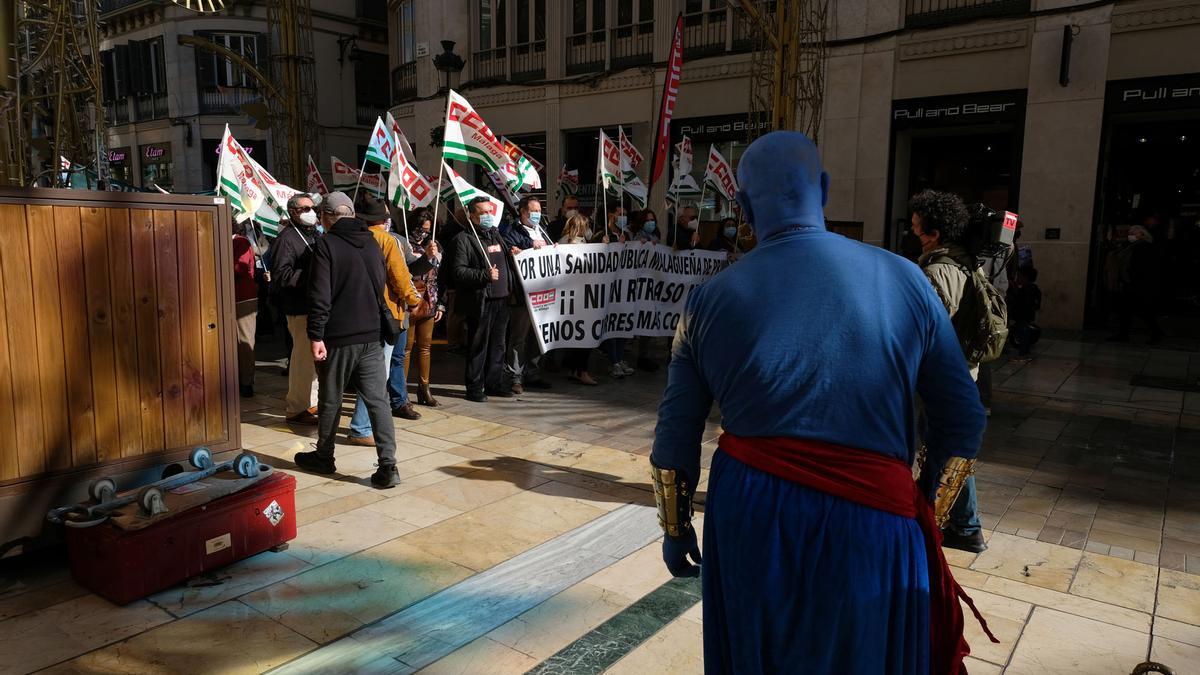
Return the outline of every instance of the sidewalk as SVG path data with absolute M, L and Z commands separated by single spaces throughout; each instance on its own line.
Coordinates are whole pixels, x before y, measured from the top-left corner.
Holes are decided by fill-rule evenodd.
M 291 454 L 307 447 L 314 432 L 297 433 L 282 422 L 284 379 L 270 366 L 260 367 L 256 398 L 243 402 L 243 445 L 297 477 L 300 535 L 287 552 L 261 554 L 203 579 L 120 609 L 81 590 L 63 567 L 40 568 L 0 582 L 0 672 L 265 672 L 590 673 L 698 673 L 702 671 L 700 589 L 695 580 L 671 580 L 662 566 L 647 465 L 663 371 L 587 388 L 550 376 L 555 389 L 477 405 L 461 400 L 461 359 L 435 352 L 435 391 L 446 405 L 415 422 L 396 420 L 402 486 L 384 493 L 368 487 L 374 451 L 339 445 L 337 477 L 291 472 Z M 990 644 L 970 619 L 971 673 L 1127 673 L 1149 657 L 1187 673 L 1200 662 L 1200 394 L 1130 384 L 1200 375 L 1200 354 L 1048 339 L 1031 363 L 998 362 L 992 414 L 979 468 L 979 498 L 990 549 L 979 556 L 947 552 L 958 578 L 984 613 L 1002 644 Z M 719 419 L 715 414 L 705 435 L 705 467 L 714 450 Z

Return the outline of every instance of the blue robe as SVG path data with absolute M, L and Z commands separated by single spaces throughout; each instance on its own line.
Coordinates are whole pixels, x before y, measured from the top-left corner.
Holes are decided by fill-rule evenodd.
M 725 432 L 742 437 L 786 437 L 820 441 L 876 452 L 912 462 L 915 398 L 922 397 L 928 417 L 929 462 L 938 467 L 949 455 L 972 456 L 980 444 L 985 415 L 944 308 L 918 267 L 900 257 L 825 231 L 817 191 L 828 185 L 809 142 L 793 132 L 774 132 L 750 146 L 739 170 L 740 202 L 751 217 L 760 242 L 755 250 L 691 293 L 675 341 L 652 454 L 653 464 L 698 476 L 701 435 L 712 402 L 719 404 Z M 705 505 L 703 582 L 705 663 L 707 672 L 923 673 L 929 670 L 929 583 L 921 533 L 915 521 L 848 502 L 754 469 L 719 451 L 712 462 Z M 766 150 L 755 154 L 756 146 L 780 135 Z

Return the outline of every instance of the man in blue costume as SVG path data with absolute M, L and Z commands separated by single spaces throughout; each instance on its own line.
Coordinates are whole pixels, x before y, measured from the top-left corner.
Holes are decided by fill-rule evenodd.
M 738 171 L 739 203 L 759 242 L 752 252 L 690 294 L 676 336 L 651 459 L 668 568 L 675 576 L 697 575 L 700 553 L 690 519 L 700 471 L 700 442 L 712 402 L 722 410 L 724 432 L 711 465 L 706 504 L 703 574 L 705 664 L 708 673 L 959 673 L 967 647 L 962 637 L 961 591 L 944 563 L 929 501 L 912 482 L 915 399 L 920 396 L 928 411 L 927 462 L 938 468 L 950 456 L 972 457 L 980 446 L 985 414 L 944 307 L 918 268 L 899 256 L 825 231 L 823 213 L 829 182 L 813 143 L 800 132 L 776 131 L 757 140 L 743 155 Z

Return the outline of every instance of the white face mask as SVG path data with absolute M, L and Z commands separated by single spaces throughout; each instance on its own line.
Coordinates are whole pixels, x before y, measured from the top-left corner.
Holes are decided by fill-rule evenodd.
M 587 239 L 591 239 L 593 235 L 593 231 L 590 227 L 584 231 L 584 238 Z
M 694 231 L 698 229 L 699 221 L 698 219 L 691 219 L 686 224 L 686 229 Z
M 299 219 L 302 224 L 309 227 L 316 226 L 318 219 L 318 217 L 315 211 L 312 210 L 305 212 L 300 214 Z
M 1131 234 L 1127 236 L 1127 240 L 1131 243 L 1138 241 L 1139 237 L 1137 235 Z
M 479 225 L 483 228 L 490 228 L 495 227 L 495 220 L 494 215 L 489 213 L 485 213 L 480 216 L 480 220 Z
M 569 209 L 564 212 L 564 218 L 569 219 L 579 214 L 576 209 Z
M 529 212 L 528 219 L 529 225 L 533 227 L 537 227 L 540 223 L 542 214 L 539 212 Z

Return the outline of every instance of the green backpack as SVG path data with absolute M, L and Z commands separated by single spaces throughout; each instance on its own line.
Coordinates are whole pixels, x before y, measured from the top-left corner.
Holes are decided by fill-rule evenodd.
M 1009 333 L 1006 302 L 1003 296 L 989 280 L 981 268 L 969 269 L 961 263 L 947 256 L 939 256 L 931 262 L 955 265 L 966 274 L 967 280 L 960 305 L 952 320 L 952 324 L 959 338 L 964 355 L 969 363 L 978 364 L 993 361 L 1001 355 Z

